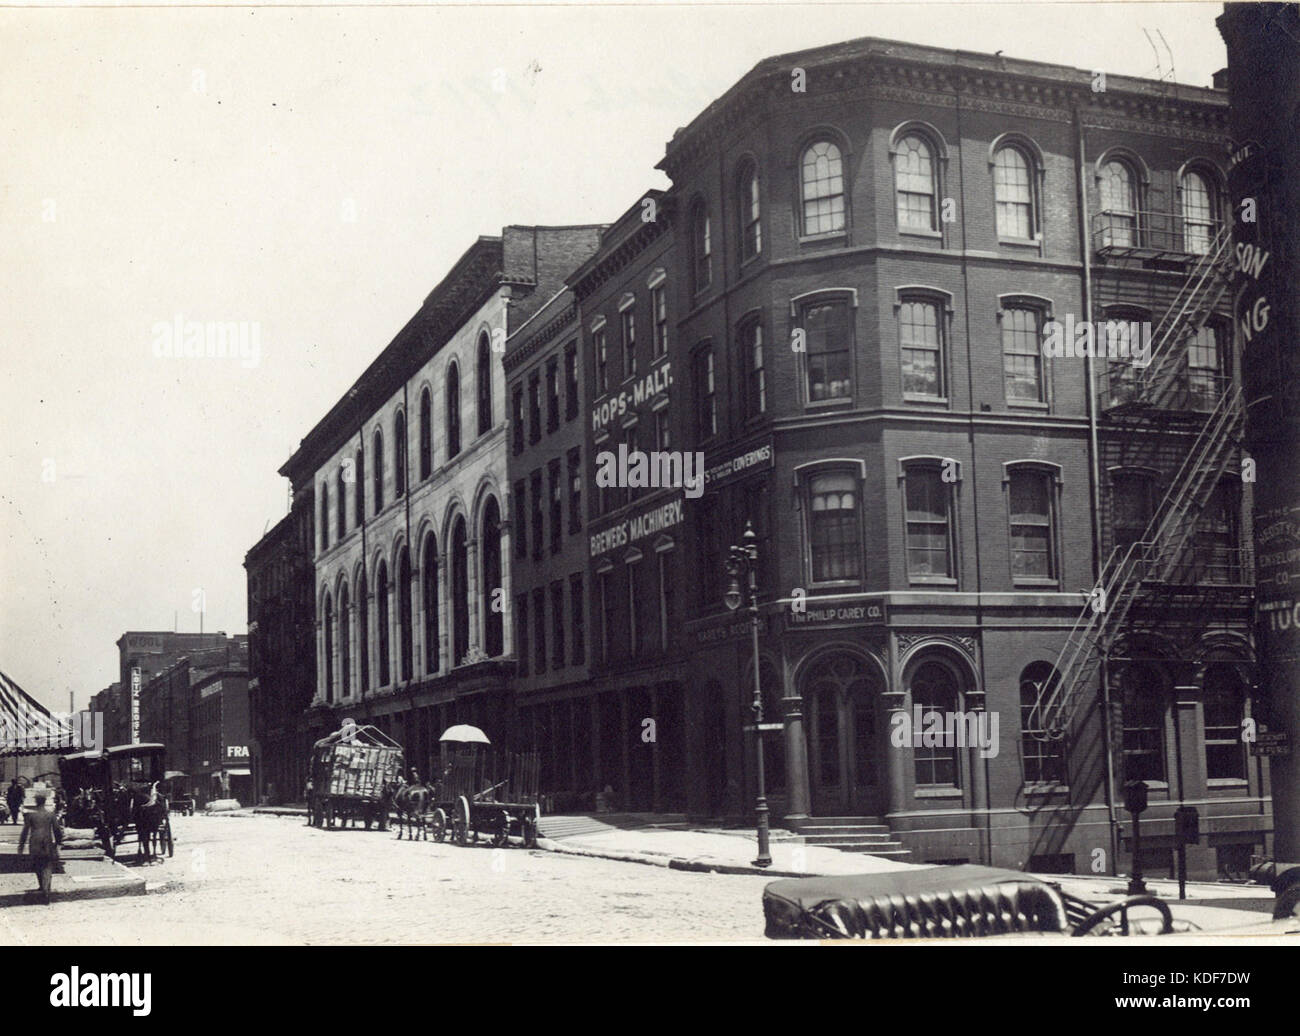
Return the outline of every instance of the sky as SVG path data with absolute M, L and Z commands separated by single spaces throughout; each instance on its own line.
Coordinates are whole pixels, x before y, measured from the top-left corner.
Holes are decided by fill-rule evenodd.
M 1165 36 L 1178 81 L 1204 86 L 1227 59 L 1214 23 L 1220 4 L 743 4 L 739 3 L 425 7 L 11 8 L 0 10 L 0 220 L 0 669 L 51 708 L 79 707 L 117 676 L 116 641 L 125 630 L 246 631 L 245 553 L 288 509 L 288 490 L 277 470 L 475 238 L 510 224 L 611 222 L 647 188 L 669 186 L 655 166 L 670 136 L 764 57 L 867 35 L 1153 77 L 1165 72 L 1143 30 Z M 176 320 L 246 324 L 246 359 L 161 356 Z

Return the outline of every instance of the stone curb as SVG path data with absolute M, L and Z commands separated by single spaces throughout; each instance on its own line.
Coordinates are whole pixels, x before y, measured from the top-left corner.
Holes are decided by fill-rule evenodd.
M 748 865 L 732 864 L 690 858 L 622 851 L 589 849 L 585 847 L 567 846 L 551 839 L 539 838 L 538 847 L 544 850 L 574 855 L 659 866 L 671 869 L 702 873 L 715 873 L 737 875 L 753 875 L 780 878 L 793 878 L 821 876 L 814 872 L 796 872 L 759 868 Z

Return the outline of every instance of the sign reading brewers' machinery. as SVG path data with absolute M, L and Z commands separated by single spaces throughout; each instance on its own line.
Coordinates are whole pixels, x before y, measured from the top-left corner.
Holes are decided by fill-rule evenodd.
M 815 598 L 795 598 L 787 602 L 786 629 L 793 630 L 843 628 L 884 625 L 886 618 L 886 605 L 882 598 L 846 600 L 842 598 L 826 600 Z
M 644 538 L 667 530 L 681 523 L 683 516 L 683 497 L 679 495 L 665 503 L 657 503 L 631 515 L 612 525 L 590 534 L 590 553 L 593 558 L 619 548 L 632 545 Z

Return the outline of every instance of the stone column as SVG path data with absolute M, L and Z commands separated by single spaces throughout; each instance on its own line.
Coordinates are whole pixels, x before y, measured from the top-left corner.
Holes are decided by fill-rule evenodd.
M 781 657 L 783 692 L 781 701 L 783 713 L 787 778 L 788 811 L 783 821 L 786 826 L 796 830 L 810 815 L 810 787 L 806 739 L 804 727 L 803 700 L 795 684 L 791 665 L 786 655 L 783 643 Z

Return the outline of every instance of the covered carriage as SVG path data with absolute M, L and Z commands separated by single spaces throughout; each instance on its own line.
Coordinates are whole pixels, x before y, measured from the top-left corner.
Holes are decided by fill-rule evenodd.
M 123 846 L 135 842 L 140 854 L 150 856 L 154 851 L 149 839 L 156 837 L 158 849 L 170 856 L 174 855 L 174 842 L 171 829 L 168 801 L 160 787 L 166 778 L 166 747 L 159 743 L 139 743 L 63 755 L 58 760 L 60 780 L 66 803 L 65 820 L 69 827 L 92 829 L 109 857 L 115 857 Z

